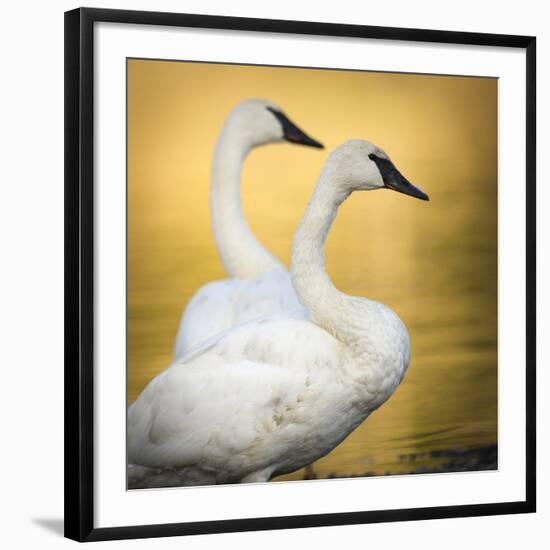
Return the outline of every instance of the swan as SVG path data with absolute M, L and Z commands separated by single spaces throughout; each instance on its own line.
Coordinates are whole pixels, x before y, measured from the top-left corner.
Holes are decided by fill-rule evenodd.
M 393 394 L 408 368 L 410 347 L 407 329 L 396 313 L 381 303 L 365 298 L 346 295 L 335 288 L 324 268 L 324 242 L 341 203 L 354 191 L 388 188 L 427 201 L 428 196 L 402 176 L 385 152 L 368 141 L 352 140 L 340 146 L 328 157 L 294 238 L 291 263 L 291 276 L 298 298 L 309 313 L 310 320 L 277 316 L 258 319 L 230 329 L 206 342 L 153 379 L 128 410 L 128 459 L 133 465 L 129 475 L 129 487 L 148 487 L 229 483 L 265 482 L 274 476 L 298 470 L 330 452 Z
M 202 287 L 194 294 L 182 315 L 174 346 L 174 358 L 181 357 L 196 345 L 235 325 L 264 315 L 295 311 L 302 316 L 306 313 L 297 300 L 291 284 L 289 275 L 283 264 L 263 247 L 250 230 L 242 212 L 240 196 L 240 175 L 243 162 L 248 153 L 257 146 L 284 141 L 319 148 L 323 148 L 322 144 L 308 136 L 293 123 L 274 102 L 256 99 L 243 101 L 234 108 L 226 120 L 216 145 L 212 170 L 211 193 L 211 209 L 215 241 L 225 270 L 230 279 L 212 282 Z

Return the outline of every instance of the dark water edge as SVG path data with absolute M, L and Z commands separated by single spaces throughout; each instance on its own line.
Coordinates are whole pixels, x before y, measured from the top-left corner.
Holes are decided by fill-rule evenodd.
M 467 448 L 455 448 L 444 450 L 437 450 L 399 455 L 398 459 L 401 466 L 397 471 L 387 471 L 382 474 L 372 471 L 367 471 L 361 474 L 344 474 L 332 473 L 327 476 L 328 479 L 352 478 L 396 475 L 463 472 L 498 470 L 498 447 L 496 443 L 487 445 Z M 310 470 L 305 472 L 304 479 L 317 479 L 315 472 Z
M 444 450 L 437 450 L 399 455 L 398 460 L 400 467 L 394 471 L 387 471 L 382 474 L 370 470 L 360 474 L 345 474 L 331 473 L 325 477 L 321 477 L 316 474 L 313 465 L 306 467 L 303 480 L 357 478 L 399 475 L 486 471 L 498 470 L 498 448 L 496 443 L 487 445 L 465 448 L 455 448 Z M 129 481 L 129 489 L 157 488 L 187 486 L 184 484 L 162 484 L 142 485 L 138 483 L 134 485 Z

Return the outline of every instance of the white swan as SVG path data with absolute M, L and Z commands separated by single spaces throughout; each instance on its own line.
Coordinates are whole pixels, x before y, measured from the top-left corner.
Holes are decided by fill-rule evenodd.
M 356 140 L 347 142 L 332 153 L 326 163 L 294 239 L 291 267 L 292 281 L 299 299 L 309 312 L 312 321 L 283 318 L 271 318 L 254 321 L 226 331 L 163 372 L 150 383 L 128 411 L 128 458 L 134 465 L 129 473 L 130 487 L 144 487 L 266 481 L 273 476 L 297 470 L 327 454 L 390 397 L 402 379 L 409 364 L 409 337 L 405 326 L 393 311 L 381 303 L 343 294 L 333 286 L 324 268 L 323 245 L 339 206 L 353 191 L 390 188 L 427 201 L 427 195 L 409 183 L 398 171 L 384 152 L 369 142 Z
M 212 282 L 199 289 L 191 299 L 182 316 L 174 347 L 174 358 L 181 357 L 195 346 L 212 336 L 236 325 L 265 315 L 296 311 L 303 316 L 305 312 L 298 302 L 290 282 L 290 278 L 284 266 L 260 244 L 249 228 L 242 212 L 240 196 L 240 175 L 244 159 L 253 148 L 261 145 L 285 141 L 315 147 L 323 147 L 320 143 L 309 137 L 288 119 L 276 104 L 263 100 L 248 100 L 240 103 L 233 109 L 225 123 L 216 146 L 212 170 L 211 195 L 211 209 L 215 240 L 223 265 L 230 279 Z

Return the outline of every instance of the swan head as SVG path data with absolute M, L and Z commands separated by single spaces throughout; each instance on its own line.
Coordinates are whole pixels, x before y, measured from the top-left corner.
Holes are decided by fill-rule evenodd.
M 348 193 L 360 190 L 389 189 L 423 200 L 430 200 L 427 194 L 407 180 L 395 166 L 385 151 L 368 141 L 364 140 L 349 140 L 332 152 L 327 163 L 327 168 L 333 171 L 336 178 Z
M 252 147 L 273 143 L 286 142 L 318 148 L 323 148 L 322 144 L 309 136 L 288 118 L 281 108 L 273 102 L 261 99 L 244 100 L 234 108 L 229 116 L 226 124 L 247 146 Z

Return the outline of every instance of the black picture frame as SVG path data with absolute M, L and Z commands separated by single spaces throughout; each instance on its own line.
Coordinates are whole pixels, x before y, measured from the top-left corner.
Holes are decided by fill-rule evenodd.
M 536 319 L 535 312 L 536 290 L 535 178 L 536 152 L 536 37 L 307 22 L 135 11 L 81 8 L 65 13 L 65 536 L 78 541 L 90 541 L 324 526 L 536 512 Z M 246 519 L 101 528 L 94 528 L 94 474 L 93 463 L 94 371 L 94 224 L 93 153 L 94 25 L 98 22 L 285 33 L 312 35 L 519 48 L 526 50 L 526 221 L 526 394 L 526 497 L 524 501 L 422 508 Z

